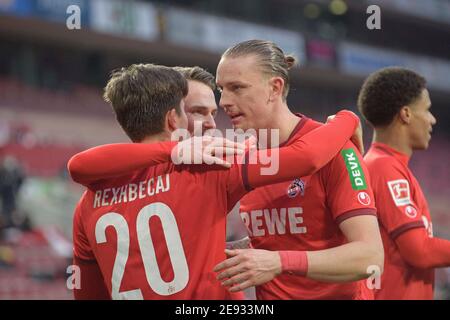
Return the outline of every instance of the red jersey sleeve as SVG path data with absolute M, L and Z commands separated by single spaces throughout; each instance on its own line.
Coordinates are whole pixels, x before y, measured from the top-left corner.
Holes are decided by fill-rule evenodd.
M 406 174 L 398 167 L 389 163 L 385 163 L 377 166 L 377 172 L 374 172 L 374 178 L 373 187 L 376 195 L 379 219 L 381 223 L 389 233 L 392 239 L 394 239 L 404 232 L 410 229 L 415 228 L 425 227 L 421 215 L 418 211 L 418 206 L 415 204 L 411 195 L 411 186 Z
M 335 118 L 328 123 L 300 137 L 288 146 L 276 149 L 258 150 L 253 149 L 246 152 L 245 156 L 237 156 L 234 161 L 238 163 L 230 168 L 227 188 L 229 209 L 231 210 L 235 203 L 248 192 L 254 188 L 277 183 L 292 179 L 298 176 L 306 176 L 311 174 L 318 170 L 333 158 L 342 146 L 351 138 L 360 120 L 351 112 L 347 111 L 342 111 L 337 114 Z M 262 163 L 261 159 L 269 160 Z
M 334 119 L 328 123 L 317 128 L 300 137 L 288 146 L 277 149 L 272 149 L 254 152 L 257 154 L 252 159 L 260 159 L 267 158 L 271 160 L 268 165 L 259 163 L 246 165 L 242 168 L 244 185 L 249 189 L 282 182 L 300 176 L 307 176 L 312 174 L 327 164 L 350 139 L 359 123 L 359 118 L 351 112 L 345 110 L 339 112 Z M 251 162 L 252 156 L 251 151 L 245 155 L 246 159 L 245 164 Z
M 171 161 L 171 154 L 172 148 L 176 146 L 177 141 L 168 141 L 157 143 L 148 144 L 140 143 L 131 143 L 109 144 L 96 147 L 86 150 L 75 155 L 68 161 L 68 170 L 73 180 L 76 182 L 86 186 L 104 179 L 121 176 L 135 170 L 142 169 L 146 167 Z
M 227 174 L 227 182 L 226 186 L 227 194 L 227 214 L 231 211 L 235 205 L 245 194 L 251 190 L 246 187 L 244 180 L 246 176 L 246 172 L 243 172 L 245 166 L 238 164 L 234 164 L 229 170 L 223 172 Z
M 374 200 L 374 196 L 370 184 L 370 179 L 368 170 L 359 151 L 353 143 L 348 141 L 335 158 L 322 170 L 321 175 L 327 197 L 327 205 L 338 225 L 343 221 L 354 216 L 361 215 L 376 215 L 376 210 Z
M 352 113 L 344 110 L 338 113 L 335 118 L 325 125 L 314 130 L 297 140 L 290 146 L 278 149 L 257 151 L 253 154 L 247 153 L 244 167 L 237 165 L 230 176 L 231 185 L 237 181 L 239 190 L 234 190 L 234 186 L 229 186 L 232 203 L 236 196 L 242 193 L 241 187 L 242 181 L 248 191 L 253 187 L 257 187 L 284 181 L 296 176 L 304 176 L 312 174 L 326 164 L 352 135 L 359 122 L 359 118 Z M 71 158 L 68 164 L 69 173 L 74 181 L 87 186 L 103 179 L 120 176 L 139 169 L 159 163 L 170 162 L 171 149 L 177 144 L 170 141 L 161 143 L 147 144 L 116 144 L 106 145 L 90 149 L 80 153 Z M 260 162 L 265 158 L 270 160 L 268 165 Z M 240 173 L 241 178 L 236 181 L 237 176 L 233 173 Z M 254 164 L 248 165 L 251 159 L 256 159 Z
M 76 258 L 80 260 L 87 261 L 95 261 L 95 257 L 86 235 L 84 227 L 82 221 L 82 215 L 83 199 L 85 199 L 86 193 L 85 192 L 76 207 L 74 216 L 73 221 L 73 253 Z
M 450 266 L 450 241 L 445 239 L 435 238 L 430 238 L 425 228 L 415 228 L 402 233 L 396 239 L 396 243 L 400 253 L 404 260 L 409 264 L 417 268 L 427 269 L 430 268 L 446 267 Z

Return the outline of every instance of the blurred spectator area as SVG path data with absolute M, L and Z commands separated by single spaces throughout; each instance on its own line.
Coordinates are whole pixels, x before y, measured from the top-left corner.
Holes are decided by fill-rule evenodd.
M 61 90 L 44 88 L 37 86 L 27 85 L 20 81 L 6 78 L 0 78 L 0 115 L 3 122 L 7 121 L 14 127 L 23 126 L 39 130 L 35 132 L 31 132 L 35 138 L 48 144 L 59 142 L 67 144 L 77 144 L 94 145 L 105 141 L 123 140 L 124 138 L 119 127 L 116 123 L 112 110 L 102 99 L 102 92 L 100 88 L 81 85 L 75 86 L 69 90 Z M 22 132 L 19 134 L 26 134 L 30 132 Z

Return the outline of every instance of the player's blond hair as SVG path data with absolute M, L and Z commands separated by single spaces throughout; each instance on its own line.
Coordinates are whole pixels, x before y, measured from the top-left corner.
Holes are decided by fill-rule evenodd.
M 272 76 L 276 76 L 281 77 L 284 81 L 283 96 L 283 100 L 285 100 L 289 92 L 289 70 L 296 65 L 296 60 L 294 56 L 290 55 L 285 55 L 282 49 L 273 42 L 262 40 L 250 40 L 241 42 L 227 49 L 222 55 L 222 59 L 227 57 L 234 58 L 252 55 L 258 56 L 258 64 L 262 71 L 262 72 Z

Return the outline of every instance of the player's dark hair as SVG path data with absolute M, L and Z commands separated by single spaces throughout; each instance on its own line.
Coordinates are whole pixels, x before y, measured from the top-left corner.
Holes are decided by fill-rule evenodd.
M 415 102 L 421 96 L 422 92 L 426 87 L 426 81 L 424 77 L 408 69 L 397 67 L 389 67 L 380 70 L 370 75 L 365 81 L 360 91 L 358 99 L 358 108 L 368 122 L 374 127 L 384 127 L 392 123 L 396 114 L 401 110 L 401 108 Z
M 289 83 L 289 75 L 288 71 L 296 64 L 296 59 L 291 55 L 285 55 L 282 49 L 274 43 L 270 41 L 260 40 L 249 40 L 247 41 L 241 42 L 227 49 L 222 55 L 222 59 L 228 57 L 234 58 L 252 55 L 256 55 L 258 58 L 258 64 L 262 71 L 268 75 L 281 77 L 284 80 L 283 97 L 285 101 L 289 91 L 290 84 Z
M 214 91 L 216 88 L 215 79 L 213 75 L 204 69 L 198 66 L 190 67 L 184 67 L 176 66 L 178 67 L 173 67 L 173 69 L 181 73 L 187 80 L 196 81 L 204 84 L 211 88 Z
M 178 72 L 169 67 L 150 64 L 134 64 L 113 71 L 104 91 L 104 100 L 111 104 L 116 116 L 117 120 L 125 132 L 133 142 L 138 142 L 151 135 L 161 133 L 164 129 L 165 116 L 171 109 L 175 109 L 178 114 L 181 114 L 180 103 L 182 98 L 186 96 L 188 91 L 187 80 Z

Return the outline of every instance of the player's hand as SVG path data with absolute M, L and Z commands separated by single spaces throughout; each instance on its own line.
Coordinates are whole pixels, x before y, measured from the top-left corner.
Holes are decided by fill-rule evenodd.
M 356 146 L 362 155 L 364 154 L 363 132 L 361 122 L 361 120 L 360 122 L 359 120 L 358 125 L 353 135 L 350 139 Z M 327 123 L 335 117 L 335 115 L 332 115 L 327 118 Z
M 222 281 L 223 286 L 230 287 L 229 292 L 236 292 L 244 290 L 250 287 L 260 285 L 272 280 L 274 278 L 281 273 L 282 270 L 280 257 L 278 252 L 258 249 L 242 249 L 230 250 L 226 249 L 225 252 L 229 258 L 215 266 L 214 271 L 219 272 L 217 279 Z
M 231 168 L 231 163 L 223 159 L 227 155 L 236 155 L 243 154 L 245 149 L 245 145 L 220 137 L 215 137 L 204 135 L 206 136 L 195 136 L 180 142 L 177 145 L 172 151 L 172 161 L 176 164 L 213 164 L 220 165 L 227 168 Z

